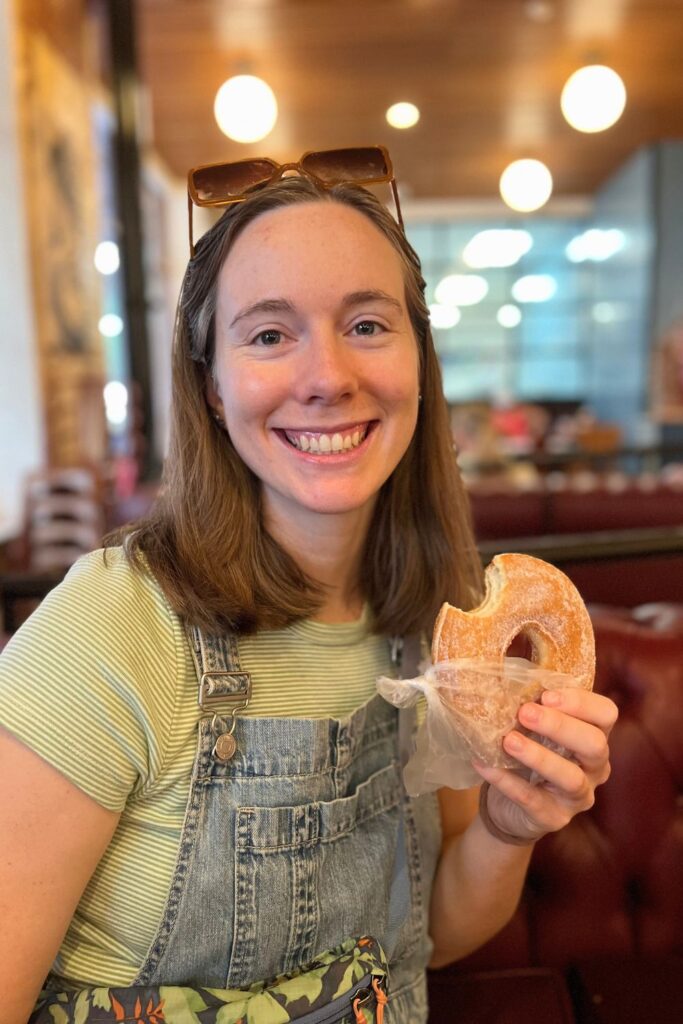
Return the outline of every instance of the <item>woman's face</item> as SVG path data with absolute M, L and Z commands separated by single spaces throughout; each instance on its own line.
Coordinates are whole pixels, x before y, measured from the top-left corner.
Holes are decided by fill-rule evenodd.
M 261 481 L 268 525 L 314 525 L 313 517 L 336 515 L 357 515 L 366 525 L 378 492 L 405 453 L 415 429 L 418 406 L 418 350 L 405 302 L 403 273 L 399 256 L 378 228 L 357 210 L 337 203 L 315 201 L 263 213 L 240 234 L 219 275 L 216 323 L 216 386 L 208 384 L 209 401 L 222 415 L 236 451 Z

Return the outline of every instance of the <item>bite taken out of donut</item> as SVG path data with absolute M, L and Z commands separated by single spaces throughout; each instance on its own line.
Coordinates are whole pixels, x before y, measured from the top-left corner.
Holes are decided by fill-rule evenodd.
M 496 555 L 485 571 L 486 594 L 482 603 L 471 611 L 463 611 L 448 604 L 443 605 L 437 618 L 433 634 L 432 659 L 434 663 L 465 658 L 489 663 L 503 660 L 515 636 L 524 635 L 531 646 L 531 660 L 541 668 L 570 675 L 584 688 L 592 689 L 595 670 L 595 647 L 593 629 L 586 607 L 575 586 L 561 570 L 535 557 L 514 553 Z

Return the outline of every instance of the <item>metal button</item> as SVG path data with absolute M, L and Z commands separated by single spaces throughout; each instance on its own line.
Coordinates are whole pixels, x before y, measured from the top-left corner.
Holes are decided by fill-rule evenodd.
M 237 744 L 234 736 L 230 733 L 223 733 L 217 737 L 214 748 L 214 756 L 221 761 L 229 761 L 235 753 L 237 748 Z

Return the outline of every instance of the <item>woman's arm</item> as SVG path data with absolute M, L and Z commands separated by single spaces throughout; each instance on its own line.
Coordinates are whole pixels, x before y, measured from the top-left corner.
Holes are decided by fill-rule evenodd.
M 608 736 L 617 718 L 617 707 L 606 697 L 574 688 L 544 693 L 541 704 L 524 704 L 518 713 L 521 724 L 567 749 L 574 759 L 563 757 L 514 730 L 503 739 L 506 751 L 544 779 L 542 785 L 532 785 L 514 771 L 475 766 L 489 784 L 488 811 L 493 824 L 504 833 L 532 843 L 547 832 L 559 830 L 577 814 L 593 805 L 595 788 L 609 778 Z M 533 845 L 521 846 L 507 844 L 491 834 L 476 811 L 476 791 L 457 792 L 445 790 L 440 793 L 444 838 L 433 890 L 430 919 L 434 949 L 431 965 L 438 967 L 467 955 L 499 931 L 512 916 L 519 900 Z
M 60 945 L 81 895 L 113 835 L 120 815 L 103 808 L 0 727 L 0 930 L 0 986 L 3 1024 L 25 1024 Z
M 511 917 L 518 903 L 532 848 L 502 844 L 488 833 L 477 813 L 479 788 L 462 791 L 443 789 L 438 793 L 442 819 L 443 837 L 440 859 L 432 891 L 430 931 L 434 944 L 430 967 L 439 967 L 465 956 L 484 943 L 501 929 Z

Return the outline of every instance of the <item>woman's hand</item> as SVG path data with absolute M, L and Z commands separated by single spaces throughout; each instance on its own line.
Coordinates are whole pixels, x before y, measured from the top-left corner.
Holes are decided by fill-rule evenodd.
M 532 770 L 543 782 L 531 784 L 513 770 L 486 767 L 476 762 L 475 768 L 490 785 L 487 795 L 487 807 L 490 819 L 498 829 L 516 839 L 533 841 L 547 833 L 562 829 L 575 815 L 593 806 L 595 789 L 608 779 L 610 772 L 608 738 L 618 715 L 617 706 L 607 697 L 578 688 L 569 689 L 544 691 L 541 704 L 527 703 L 520 708 L 518 716 L 520 725 L 566 749 L 568 756 L 562 756 L 516 730 L 512 730 L 503 740 L 504 751 Z

